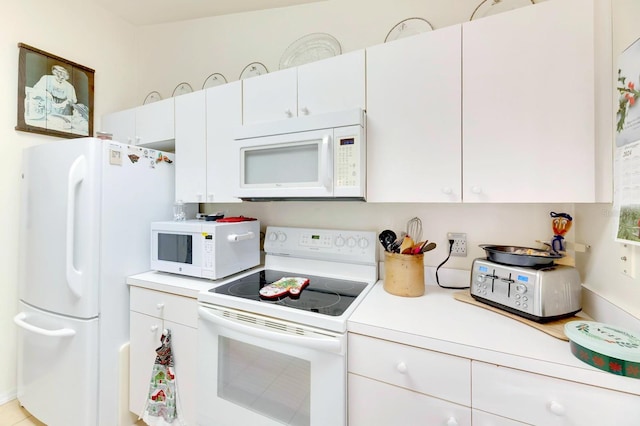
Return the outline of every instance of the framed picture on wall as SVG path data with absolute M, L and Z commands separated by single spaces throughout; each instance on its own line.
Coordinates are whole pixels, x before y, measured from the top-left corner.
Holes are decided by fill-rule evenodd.
M 19 42 L 18 98 L 16 130 L 67 138 L 93 136 L 94 75 L 95 71 L 92 69 Z

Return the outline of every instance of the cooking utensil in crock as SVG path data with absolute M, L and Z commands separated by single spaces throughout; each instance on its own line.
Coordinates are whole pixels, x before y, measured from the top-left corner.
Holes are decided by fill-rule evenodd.
M 423 245 L 420 251 L 422 253 L 424 253 L 432 250 L 436 248 L 436 243 L 432 242 L 429 243 L 424 245 Z
M 420 241 L 422 236 L 422 223 L 420 218 L 414 217 L 408 221 L 407 226 L 407 234 L 415 241 Z
M 386 229 L 388 230 L 383 230 L 379 235 L 379 240 L 383 247 L 384 247 L 385 251 L 391 252 L 393 247 L 392 246 L 392 245 L 395 241 L 397 238 L 397 236 L 394 231 L 390 230 Z

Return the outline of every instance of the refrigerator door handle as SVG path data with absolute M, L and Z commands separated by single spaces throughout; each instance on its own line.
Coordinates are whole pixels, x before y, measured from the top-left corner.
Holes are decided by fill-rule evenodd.
M 87 170 L 87 162 L 85 156 L 80 156 L 74 161 L 69 170 L 67 186 L 67 204 L 66 227 L 66 275 L 68 287 L 76 297 L 81 297 L 82 293 L 82 271 L 77 269 L 74 264 L 75 246 L 74 248 L 75 231 L 76 187 L 85 179 Z
M 51 337 L 70 337 L 75 335 L 76 333 L 73 329 L 65 328 L 60 329 L 56 330 L 49 330 L 34 326 L 24 321 L 27 315 L 24 311 L 16 315 L 13 319 L 16 325 L 22 328 L 35 333 L 38 334 Z

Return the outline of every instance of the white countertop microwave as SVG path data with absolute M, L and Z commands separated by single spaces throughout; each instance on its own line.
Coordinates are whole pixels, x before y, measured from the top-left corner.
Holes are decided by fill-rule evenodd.
M 234 137 L 239 157 L 239 186 L 235 195 L 244 200 L 263 200 L 296 199 L 304 200 L 319 199 L 364 200 L 366 183 L 366 114 L 361 108 L 345 111 L 286 119 L 281 121 L 260 123 L 236 129 Z
M 225 223 L 212 221 L 192 220 L 185 221 L 168 221 L 151 223 L 151 251 L 150 266 L 152 270 L 172 273 L 195 277 L 213 279 L 219 279 L 256 266 L 260 263 L 260 224 L 258 220 Z

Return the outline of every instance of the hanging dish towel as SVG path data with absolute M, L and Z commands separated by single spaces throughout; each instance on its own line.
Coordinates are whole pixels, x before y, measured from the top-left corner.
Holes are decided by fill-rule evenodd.
M 156 349 L 157 354 L 152 372 L 148 395 L 142 419 L 146 423 L 151 426 L 185 426 L 185 424 L 180 418 L 180 408 L 179 408 L 175 373 L 171 342 L 171 330 L 165 329 L 161 337 L 161 346 Z

